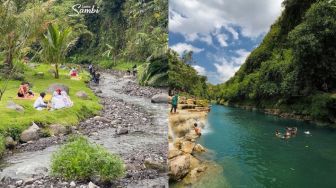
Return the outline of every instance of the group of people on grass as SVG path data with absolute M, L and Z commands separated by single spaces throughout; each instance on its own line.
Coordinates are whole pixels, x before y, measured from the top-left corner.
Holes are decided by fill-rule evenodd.
M 45 92 L 41 92 L 39 96 L 40 97 L 37 97 L 33 105 L 33 107 L 37 110 L 43 110 L 45 109 L 50 110 L 54 110 L 59 109 L 72 107 L 73 103 L 67 93 L 67 92 L 59 88 L 58 88 L 53 92 L 51 100 L 46 100 L 46 94 Z M 30 90 L 30 84 L 27 82 L 22 82 L 20 86 L 18 91 L 17 96 L 20 99 L 33 99 L 35 98 L 35 94 Z
M 101 76 L 99 72 L 97 72 L 97 71 L 91 63 L 88 68 L 89 70 L 89 72 L 91 76 L 91 81 L 92 81 L 97 84 L 99 84 L 100 79 L 100 75 Z

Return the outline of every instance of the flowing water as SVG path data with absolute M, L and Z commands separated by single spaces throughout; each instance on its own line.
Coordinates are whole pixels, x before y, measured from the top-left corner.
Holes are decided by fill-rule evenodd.
M 206 177 L 207 180 L 206 187 L 240 187 L 245 188 L 258 187 L 290 187 L 319 188 L 336 187 L 336 131 L 317 127 L 307 123 L 291 120 L 287 120 L 257 112 L 253 112 L 235 108 L 214 105 L 211 112 L 209 113 L 207 127 L 198 141 L 203 145 L 210 150 L 204 157 L 217 163 L 223 168 L 223 172 L 218 176 L 212 176 Z M 283 133 L 286 126 L 291 127 L 298 126 L 298 132 L 297 136 L 286 140 L 275 137 L 275 130 L 279 129 Z M 312 135 L 307 135 L 302 132 L 309 130 Z

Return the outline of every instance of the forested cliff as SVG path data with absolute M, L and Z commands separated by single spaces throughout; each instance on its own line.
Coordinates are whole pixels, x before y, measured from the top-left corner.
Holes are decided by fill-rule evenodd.
M 277 109 L 283 112 L 309 118 L 315 120 L 321 120 L 329 122 L 336 122 L 336 14 L 336 1 L 324 0 L 285 0 L 283 3 L 284 9 L 282 14 L 272 26 L 260 45 L 252 52 L 236 74 L 230 80 L 225 83 L 212 87 L 210 93 L 220 103 L 244 105 L 245 106 L 253 106 L 264 109 Z

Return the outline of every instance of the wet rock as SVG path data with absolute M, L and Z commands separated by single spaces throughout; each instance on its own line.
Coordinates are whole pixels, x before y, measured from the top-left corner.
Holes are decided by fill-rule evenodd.
M 12 149 L 17 145 L 17 142 L 11 137 L 9 136 L 5 138 L 5 144 L 7 148 Z
M 181 143 L 181 151 L 183 151 L 185 153 L 190 153 L 188 154 L 192 153 L 193 150 L 195 146 L 195 143 L 190 141 L 185 141 Z
M 111 120 L 105 117 L 97 116 L 96 115 L 93 119 L 96 121 L 101 121 L 99 122 L 107 123 L 111 122 Z
M 100 187 L 91 182 L 89 182 L 88 187 L 89 188 L 100 188 Z
M 20 186 L 23 184 L 23 180 L 19 180 L 15 182 L 15 185 L 19 187 Z
M 67 132 L 67 128 L 63 125 L 58 124 L 54 124 L 49 126 L 50 133 L 52 136 L 56 136 L 63 135 L 67 134 L 68 130 Z
M 98 89 L 97 91 L 96 89 L 96 93 L 100 93 L 98 94 L 102 93 L 102 90 Z
M 159 93 L 161 94 L 157 94 L 152 97 L 151 100 L 152 103 L 168 103 L 169 99 L 169 98 L 168 94 L 164 93 Z
M 125 128 L 119 126 L 116 131 L 116 134 L 119 135 L 128 134 L 128 130 L 129 129 Z
M 196 152 L 202 153 L 200 152 L 205 152 L 205 148 L 201 145 L 200 144 L 196 144 L 193 150 Z
M 21 106 L 17 104 L 12 101 L 8 101 L 7 106 L 8 109 L 10 109 L 14 110 L 18 112 L 23 112 L 24 110 L 25 109 Z
M 76 187 L 76 183 L 73 181 L 71 181 L 70 184 L 70 188 L 72 188 Z
M 170 160 L 168 166 L 169 164 L 169 178 L 173 180 L 179 180 L 186 176 L 188 174 L 190 166 L 190 155 L 180 155 Z
M 39 135 L 39 129 L 40 129 L 34 122 L 33 125 L 26 130 L 21 133 L 20 138 L 21 141 L 26 142 L 36 140 L 38 140 L 40 136 Z
M 88 94 L 84 91 L 78 91 L 76 94 L 77 97 L 81 99 L 84 99 L 85 100 L 89 98 Z
M 69 94 L 69 87 L 63 84 L 55 83 L 53 84 L 51 84 L 46 91 L 48 93 L 53 93 L 53 92 L 57 90 L 55 89 L 61 89 L 62 91 L 66 91 L 67 94 Z

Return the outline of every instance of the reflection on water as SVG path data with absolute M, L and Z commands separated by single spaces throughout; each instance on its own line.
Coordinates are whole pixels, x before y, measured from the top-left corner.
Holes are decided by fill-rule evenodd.
M 336 174 L 336 133 L 331 130 L 320 128 L 298 121 L 286 120 L 256 112 L 252 112 L 239 109 L 214 105 L 208 117 L 208 125 L 212 131 L 207 134 L 202 135 L 199 141 L 201 144 L 215 153 L 214 155 L 207 155 L 206 158 L 210 158 L 223 167 L 223 172 L 221 177 L 209 177 L 210 179 L 217 178 L 225 179 L 232 187 L 332 187 L 336 185 L 336 178 L 333 178 L 333 174 Z M 298 135 L 288 140 L 283 140 L 275 137 L 274 133 L 276 129 L 283 131 L 286 126 L 291 127 L 298 126 Z M 312 134 L 311 136 L 303 134 L 304 130 L 309 130 Z

